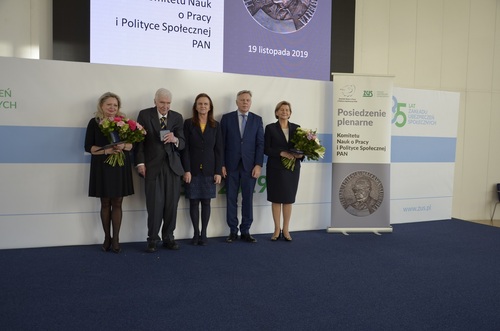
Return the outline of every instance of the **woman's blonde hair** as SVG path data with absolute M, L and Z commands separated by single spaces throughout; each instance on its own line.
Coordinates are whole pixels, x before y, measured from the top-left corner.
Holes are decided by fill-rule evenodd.
M 281 101 L 276 105 L 275 109 L 274 114 L 275 112 L 275 118 L 277 119 L 279 118 L 277 114 L 276 114 L 280 108 L 284 105 L 285 105 L 289 106 L 290 112 L 291 115 L 292 113 L 292 108 L 291 104 L 287 101 Z
M 118 106 L 118 110 L 117 115 L 120 116 L 126 116 L 120 111 L 121 107 L 121 101 L 120 97 L 116 94 L 111 92 L 107 92 L 105 93 L 99 97 L 97 105 L 97 110 L 95 113 L 95 117 L 99 119 L 103 119 L 105 117 L 102 108 L 102 106 L 107 99 L 110 98 L 114 98 L 117 100 Z

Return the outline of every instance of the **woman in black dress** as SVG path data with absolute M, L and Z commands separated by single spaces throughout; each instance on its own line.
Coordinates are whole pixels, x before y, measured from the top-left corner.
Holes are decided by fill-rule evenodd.
M 290 141 L 299 125 L 289 122 L 292 111 L 290 102 L 282 101 L 276 105 L 275 112 L 275 116 L 279 121 L 267 125 L 265 129 L 265 147 L 264 152 L 268 157 L 266 167 L 267 189 L 267 200 L 272 203 L 272 212 L 274 223 L 274 232 L 271 238 L 272 241 L 276 241 L 282 236 L 287 241 L 292 241 L 289 231 L 289 226 L 293 204 L 295 200 L 300 174 L 300 165 L 303 155 L 291 152 L 294 146 Z M 295 167 L 293 171 L 286 168 L 282 163 L 281 158 L 283 157 L 295 161 Z M 283 226 L 281 231 L 281 214 L 283 214 Z
M 110 144 L 109 139 L 100 131 L 99 122 L 104 118 L 119 116 L 125 116 L 120 112 L 121 102 L 119 96 L 108 91 L 99 98 L 95 117 L 90 120 L 87 127 L 85 139 L 85 151 L 91 153 L 91 161 L 89 187 L 89 197 L 99 197 L 101 203 L 100 216 L 104 232 L 104 242 L 102 246 L 102 251 L 107 251 L 111 250 L 116 253 L 121 252 L 119 241 L 119 233 L 122 220 L 122 205 L 123 197 L 134 194 L 132 178 L 132 170 L 129 152 L 132 148 L 132 144 L 126 143 L 119 144 L 105 149 L 100 148 Z M 112 166 L 105 162 L 108 155 L 121 153 L 124 152 L 124 166 Z M 111 224 L 113 230 L 111 237 Z
M 207 228 L 211 212 L 211 199 L 216 197 L 216 185 L 221 183 L 223 151 L 222 135 L 220 125 L 214 118 L 213 114 L 214 110 L 213 103 L 210 97 L 206 93 L 201 93 L 195 99 L 192 109 L 192 118 L 186 119 L 184 123 L 185 147 L 182 153 L 182 162 L 185 172 L 183 178 L 185 182 L 185 195 L 190 201 L 190 217 L 193 225 L 194 233 L 192 240 L 193 245 L 207 245 Z M 199 220 L 200 216 L 199 207 L 201 203 L 201 230 L 200 232 Z

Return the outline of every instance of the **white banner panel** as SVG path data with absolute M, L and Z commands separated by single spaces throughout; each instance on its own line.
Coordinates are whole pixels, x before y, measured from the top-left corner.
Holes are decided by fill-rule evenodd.
M 390 163 L 390 150 L 391 134 L 390 129 L 391 113 L 390 109 L 393 83 L 393 77 L 346 75 L 334 74 L 334 101 L 333 128 L 335 152 L 333 156 L 333 163 Z
M 131 118 L 136 118 L 140 109 L 153 106 L 154 92 L 161 87 L 169 88 L 173 94 L 172 109 L 181 113 L 186 118 L 190 117 L 195 96 L 204 91 L 213 99 L 215 118 L 220 121 L 222 114 L 236 109 L 236 92 L 243 89 L 250 89 L 253 93 L 252 111 L 262 116 L 264 124 L 275 122 L 274 107 L 280 100 L 288 100 L 293 106 L 292 121 L 304 127 L 317 128 L 320 140 L 327 150 L 325 158 L 315 162 L 304 162 L 301 169 L 301 178 L 292 216 L 291 231 L 324 229 L 328 226 L 330 215 L 330 184 L 318 185 L 331 182 L 331 113 L 327 110 L 331 101 L 331 82 L 194 71 L 8 58 L 0 58 L 0 67 L 3 73 L 0 79 L 0 191 L 0 248 L 12 248 L 92 244 L 102 243 L 102 228 L 99 216 L 99 199 L 88 197 L 90 156 L 84 152 L 85 127 L 95 111 L 98 97 L 107 91 L 115 92 L 122 97 L 123 112 Z M 121 241 L 145 241 L 147 230 L 143 180 L 134 174 L 135 194 L 124 199 Z M 267 199 L 265 166 L 255 188 L 253 234 L 272 233 L 274 228 L 270 204 Z M 226 236 L 229 232 L 225 218 L 225 197 L 222 185 L 217 188 L 218 194 L 212 201 L 212 213 L 208 230 L 208 237 Z M 179 203 L 177 225 L 175 235 L 177 239 L 192 238 L 192 226 L 189 217 L 189 204 L 183 196 Z
M 394 88 L 392 111 L 393 116 L 392 121 L 391 192 L 391 223 L 400 223 L 447 219 L 451 218 L 455 154 L 456 150 L 456 136 L 458 124 L 459 101 L 460 93 L 439 91 Z
M 369 231 L 390 231 L 389 213 L 390 209 L 390 171 L 391 137 L 390 129 L 391 121 L 391 106 L 393 83 L 393 77 L 383 76 L 369 76 L 334 74 L 333 113 L 333 142 L 334 152 L 332 156 L 332 214 L 330 232 Z

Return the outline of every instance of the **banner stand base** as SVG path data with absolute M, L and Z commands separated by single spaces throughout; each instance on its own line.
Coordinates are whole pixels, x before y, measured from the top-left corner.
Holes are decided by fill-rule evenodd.
M 382 228 L 336 228 L 331 227 L 327 228 L 327 233 L 341 233 L 345 235 L 349 235 L 349 232 L 354 233 L 359 233 L 363 232 L 363 233 L 367 232 L 371 232 L 377 235 L 381 235 L 381 232 L 388 233 L 392 233 L 392 227 Z

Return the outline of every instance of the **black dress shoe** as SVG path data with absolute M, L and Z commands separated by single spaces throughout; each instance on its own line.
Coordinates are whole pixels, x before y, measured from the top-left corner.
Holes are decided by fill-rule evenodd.
M 164 247 L 170 250 L 179 250 L 180 248 L 178 244 L 174 241 L 169 241 L 167 242 L 163 242 L 163 247 Z
M 157 248 L 156 247 L 156 243 L 151 241 L 152 242 L 148 242 L 146 252 L 151 253 L 152 253 L 156 252 Z
M 199 244 L 200 240 L 198 236 L 194 236 L 191 240 L 191 244 L 193 245 L 197 245 Z
M 206 246 L 208 243 L 206 237 L 205 239 L 201 239 L 198 241 L 198 245 L 201 246 Z
M 229 243 L 231 243 L 237 240 L 238 239 L 238 235 L 236 233 L 232 233 L 226 238 L 226 242 Z
M 249 234 L 242 234 L 241 237 L 242 240 L 248 242 L 252 243 L 256 243 L 257 241 L 254 237 Z

